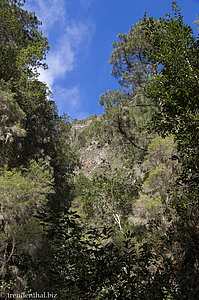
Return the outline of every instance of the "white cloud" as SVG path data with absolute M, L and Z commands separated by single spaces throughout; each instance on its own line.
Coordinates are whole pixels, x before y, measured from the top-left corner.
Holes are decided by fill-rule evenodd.
M 65 104 L 72 109 L 79 107 L 80 103 L 80 93 L 78 85 L 71 88 L 62 88 L 58 86 L 56 86 L 55 91 L 57 97 L 57 101 L 65 102 Z
M 74 53 L 69 42 L 65 41 L 62 42 L 64 43 L 59 43 L 62 45 L 57 45 L 56 49 L 54 49 L 48 54 L 46 62 L 48 65 L 48 69 L 46 70 L 40 70 L 40 74 L 39 79 L 42 81 L 46 82 L 51 89 L 53 89 L 53 85 L 56 79 L 58 79 L 62 77 L 68 72 L 72 70 L 73 70 L 74 64 Z
M 78 118 L 77 117 L 78 115 L 83 113 L 80 113 L 82 108 L 82 99 L 79 87 L 80 86 L 76 85 L 70 88 L 64 88 L 60 86 L 57 85 L 54 90 L 54 97 L 56 98 L 56 102 L 59 108 L 59 111 L 61 114 L 65 112 L 66 113 L 72 117 Z
M 29 10 L 30 11 L 35 11 L 37 16 L 40 21 L 42 21 L 42 25 L 44 33 L 48 35 L 48 30 L 49 32 L 50 27 L 56 23 L 59 23 L 59 25 L 63 25 L 65 22 L 67 18 L 67 14 L 66 10 L 65 1 L 63 0 L 37 0 L 31 1 L 33 0 L 28 0 L 27 2 L 26 0 L 25 8 Z
M 84 119 L 90 115 L 89 113 L 85 111 L 86 102 L 83 102 L 83 97 L 78 85 L 76 85 L 70 88 L 63 88 L 59 86 L 56 86 L 54 90 L 54 95 L 59 108 L 59 113 L 61 114 L 65 113 L 69 115 L 72 118 L 80 119 Z
M 88 24 L 72 22 L 72 24 L 67 26 L 66 27 L 64 32 L 57 43 L 55 48 L 51 50 L 47 57 L 47 63 L 49 68 L 46 70 L 40 70 L 40 75 L 39 79 L 47 83 L 51 89 L 53 89 L 53 85 L 57 79 L 63 78 L 67 72 L 71 71 L 74 69 L 77 62 L 77 56 L 79 52 L 80 47 L 85 41 L 89 41 L 90 34 L 93 30 L 92 25 Z M 84 51 L 87 46 L 85 45 Z
M 48 36 L 52 35 L 54 40 L 53 45 L 51 45 L 51 49 L 47 56 L 46 62 L 48 66 L 48 70 L 39 69 L 40 74 L 39 79 L 47 83 L 49 87 L 53 90 L 53 86 L 56 80 L 63 79 L 66 74 L 74 69 L 76 65 L 80 47 L 84 46 L 84 57 L 86 52 L 88 45 L 89 40 L 94 30 L 94 25 L 88 22 L 87 20 L 83 21 L 71 20 L 67 13 L 67 7 L 68 1 L 60 0 L 34 0 L 36 1 L 29 0 L 24 7 L 30 11 L 35 11 L 37 16 L 41 19 L 43 24 L 42 29 L 44 30 L 44 34 Z M 88 5 L 92 0 L 79 0 L 84 2 Z
M 40 74 L 39 79 L 47 84 L 53 92 L 56 103 L 60 111 L 63 112 L 63 108 L 68 113 L 73 114 L 75 109 L 78 110 L 81 106 L 79 87 L 77 85 L 69 89 L 60 87 L 59 80 L 64 80 L 67 73 L 73 71 L 77 65 L 79 60 L 83 58 L 87 55 L 88 47 L 90 39 L 95 29 L 94 24 L 89 22 L 87 19 L 82 20 L 78 19 L 78 20 L 71 18 L 67 13 L 67 6 L 71 0 L 27 0 L 25 8 L 30 11 L 35 11 L 36 15 L 42 22 L 42 29 L 44 33 L 49 39 L 51 49 L 47 56 L 46 62 L 48 66 L 47 70 L 39 69 Z M 84 5 L 87 9 L 93 0 L 79 0 L 80 5 Z M 51 38 L 53 39 L 53 43 L 51 43 Z

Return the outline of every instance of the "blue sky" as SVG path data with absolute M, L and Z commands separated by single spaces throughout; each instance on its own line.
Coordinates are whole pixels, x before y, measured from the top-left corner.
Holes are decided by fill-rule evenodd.
M 47 57 L 48 70 L 41 70 L 40 79 L 48 84 L 54 95 L 54 99 L 60 114 L 66 113 L 73 118 L 82 119 L 95 113 L 99 114 L 103 113 L 103 108 L 99 106 L 99 95 L 109 89 L 118 89 L 117 80 L 110 75 L 111 67 L 108 63 L 112 49 L 112 43 L 117 40 L 117 35 L 122 32 L 129 32 L 130 27 L 141 19 L 146 11 L 148 16 L 152 16 L 155 18 L 164 17 L 167 12 L 171 13 L 171 1 L 167 0 L 70 0 L 26 0 L 25 9 L 30 11 L 34 11 L 43 24 L 41 29 L 44 35 L 48 37 L 51 49 Z M 199 13 L 199 0 L 179 0 L 178 3 L 180 5 L 185 22 L 195 28 L 193 22 Z

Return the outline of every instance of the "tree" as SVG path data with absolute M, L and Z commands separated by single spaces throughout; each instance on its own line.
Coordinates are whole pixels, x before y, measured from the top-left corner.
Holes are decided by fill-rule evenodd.
M 165 246 L 169 241 L 172 245 L 171 254 L 177 245 L 178 260 L 173 257 L 172 266 L 173 271 L 171 276 L 178 286 L 179 297 L 186 297 L 193 300 L 197 293 L 198 259 L 198 201 L 199 189 L 198 142 L 199 138 L 198 131 L 198 93 L 198 41 L 194 37 L 192 29 L 184 23 L 179 7 L 174 1 L 172 5 L 174 17 L 168 15 L 163 19 L 155 20 L 146 16 L 137 24 L 135 32 L 139 29 L 139 35 L 143 41 L 141 45 L 137 42 L 132 29 L 128 35 L 124 34 L 120 35 L 120 41 L 114 44 L 114 49 L 111 59 L 113 66 L 113 76 L 117 77 L 125 91 L 110 92 L 102 96 L 101 104 L 105 104 L 106 112 L 111 112 L 110 117 L 114 116 L 114 123 L 120 127 L 120 131 L 127 140 L 131 140 L 131 144 L 135 147 L 141 147 L 137 142 L 141 136 L 129 135 L 134 126 L 133 121 L 129 122 L 129 118 L 125 116 L 124 111 L 134 106 L 151 106 L 155 109 L 151 111 L 152 118 L 148 118 L 148 136 L 160 134 L 164 137 L 172 134 L 177 147 L 177 154 L 172 157 L 178 160 L 178 175 L 173 186 L 173 192 L 168 195 L 171 208 L 175 208 L 176 215 L 172 216 L 173 230 L 169 227 L 166 233 Z M 162 170 L 157 169 L 149 172 L 145 179 L 145 189 L 150 187 L 154 179 L 157 178 L 157 184 L 161 183 Z M 137 91 L 141 91 L 142 103 L 136 102 Z M 127 105 L 123 99 L 127 99 L 126 94 L 129 99 Z M 125 127 L 125 119 L 128 121 Z
M 128 215 L 131 211 L 133 203 L 138 196 L 140 185 L 140 178 L 136 178 L 133 170 L 125 168 L 123 169 L 119 167 L 111 170 L 110 166 L 103 168 L 103 174 L 97 174 L 97 170 L 91 179 L 86 178 L 82 173 L 76 177 L 76 197 L 73 201 L 73 207 L 77 206 L 79 210 L 85 217 L 86 223 L 92 223 L 94 227 L 111 226 L 115 229 L 115 232 L 122 231 L 122 226 L 126 222 Z
M 38 72 L 38 67 L 46 68 L 44 61 L 46 54 L 49 49 L 47 38 L 43 37 L 42 33 L 38 28 L 41 23 L 37 18 L 34 13 L 30 13 L 22 9 L 23 1 L 0 0 L 0 14 L 1 18 L 0 33 L 1 38 L 0 47 L 0 77 L 2 81 L 1 85 L 8 90 L 12 95 L 12 107 L 16 107 L 16 120 L 12 121 L 16 132 L 18 127 L 18 134 L 13 135 L 9 140 L 13 142 L 9 144 L 10 150 L 6 162 L 13 167 L 31 159 L 41 157 L 41 152 L 49 148 L 49 141 L 51 138 L 49 132 L 52 131 L 53 121 L 58 116 L 53 101 L 48 101 L 49 92 L 46 85 L 37 80 Z M 12 135 L 11 128 L 8 133 Z M 45 152 L 44 157 L 47 155 Z M 14 155 L 9 154 L 14 153 Z
M 42 226 L 36 216 L 45 212 L 50 216 L 56 211 L 64 209 L 70 205 L 72 184 L 73 180 L 72 175 L 77 162 L 76 154 L 70 149 L 68 133 L 70 127 L 68 121 L 59 116 L 50 92 L 46 85 L 38 80 L 38 67 L 46 67 L 44 60 L 49 47 L 47 40 L 39 29 L 40 23 L 34 13 L 26 12 L 22 7 L 24 1 L 10 0 L 0 0 L 0 15 L 1 19 L 0 30 L 0 97 L 1 103 L 0 107 L 1 117 L 0 122 L 1 170 L 0 177 L 1 185 L 0 189 L 1 205 L 1 243 L 0 247 L 1 269 L 1 289 L 6 292 L 11 291 L 23 292 L 29 281 L 33 283 L 37 274 L 33 264 L 38 262 L 40 251 L 50 259 L 51 255 L 47 248 L 47 244 L 43 237 L 43 231 Z M 40 282 L 37 276 L 36 281 Z
M 7 167 L 1 168 L 0 173 L 0 198 L 1 202 L 0 209 L 1 210 L 0 217 L 1 223 L 0 234 L 1 238 L 0 255 L 1 261 L 0 276 L 1 290 L 2 292 L 15 291 L 21 292 L 24 288 L 26 284 L 22 262 L 23 255 L 27 255 L 33 256 L 41 243 L 42 228 L 35 218 L 35 216 L 45 208 L 47 201 L 47 196 L 52 193 L 54 193 L 53 186 L 53 179 L 48 166 L 44 161 L 40 160 L 38 162 L 31 160 L 28 169 L 22 168 L 18 170 L 16 169 L 9 170 Z
M 12 78 L 16 80 L 25 75 L 30 78 L 38 74 L 37 69 L 39 67 L 46 67 L 43 61 L 49 48 L 47 40 L 38 29 L 38 26 L 42 24 L 37 18 L 34 13 L 30 13 L 22 9 L 23 1 L 0 0 L 0 18 L 1 16 L 0 35 L 1 39 L 0 46 L 0 56 L 1 66 L 0 77 L 7 81 Z
M 1 158 L 0 165 L 2 166 L 10 161 L 10 160 L 12 156 L 12 147 L 11 145 L 14 140 L 17 137 L 25 136 L 26 132 L 22 127 L 22 120 L 24 119 L 25 115 L 23 111 L 19 106 L 14 100 L 14 94 L 12 93 L 11 92 L 9 88 L 4 81 L 1 81 L 0 86 L 0 112 L 1 116 L 0 123 L 0 142 L 1 148 L 0 152 L 1 154 Z
M 122 34 L 118 35 L 119 41 L 114 43 L 110 61 L 112 68 L 112 75 L 118 79 L 123 89 L 124 90 L 113 91 L 109 91 L 101 95 L 101 99 L 100 104 L 105 106 L 105 110 L 110 120 L 112 120 L 112 126 L 134 147 L 144 151 L 147 150 L 147 141 L 150 137 L 146 129 L 150 122 L 152 115 L 157 111 L 161 110 L 161 105 L 157 102 L 146 96 L 146 89 L 153 77 L 155 77 L 160 71 L 161 67 L 155 57 L 150 57 L 146 55 L 146 51 L 153 52 L 154 46 L 154 39 L 146 35 L 144 21 L 141 20 L 131 28 L 129 34 Z M 154 25 L 151 29 L 153 33 L 157 31 L 161 32 L 164 31 L 161 19 L 153 20 Z
M 173 7 L 175 14 L 174 18 L 167 17 L 165 21 L 165 26 L 167 33 L 165 36 L 158 35 L 156 47 L 153 54 L 160 62 L 162 66 L 162 71 L 155 79 L 153 84 L 148 88 L 148 95 L 157 101 L 161 102 L 162 106 L 162 112 L 159 112 L 154 119 L 154 124 L 155 130 L 164 135 L 172 133 L 176 140 L 183 171 L 181 175 L 181 179 L 184 183 L 187 181 L 190 196 L 197 202 L 198 186 L 198 107 L 198 64 L 197 60 L 198 50 L 198 41 L 194 38 L 192 29 L 183 23 L 183 19 L 178 7 L 174 3 Z M 148 30 L 148 34 L 151 35 L 150 30 Z M 150 28 L 147 23 L 146 28 Z
M 74 182 L 74 172 L 80 165 L 79 158 L 75 150 L 71 147 L 70 140 L 70 133 L 71 125 L 69 122 L 69 118 L 67 115 L 63 115 L 56 120 L 51 142 L 52 149 L 51 156 L 51 165 L 54 171 L 55 187 L 56 195 L 52 195 L 51 199 L 49 203 L 52 210 L 55 211 L 62 211 L 70 207 L 73 198 Z
M 176 270 L 176 279 L 180 287 L 180 295 L 192 299 L 198 298 L 198 287 L 196 279 L 199 273 L 198 266 L 198 241 L 199 237 L 198 226 L 199 175 L 199 149 L 198 145 L 199 135 L 199 101 L 198 97 L 199 93 L 198 54 L 198 40 L 193 36 L 193 31 L 189 26 L 184 24 L 180 9 L 174 1 L 173 3 L 174 18 L 168 15 L 164 20 L 165 35 L 152 32 L 153 20 L 149 20 L 145 19 L 147 36 L 155 38 L 156 41 L 153 53 L 148 51 L 148 58 L 155 57 L 162 67 L 160 74 L 155 77 L 148 89 L 147 95 L 162 106 L 162 110 L 157 113 L 153 120 L 153 126 L 154 130 L 163 136 L 173 134 L 177 147 L 178 152 L 177 157 L 180 167 L 179 173 L 173 189 L 172 204 L 179 216 L 178 221 L 174 221 L 175 234 L 170 236 L 176 245 L 179 259 L 174 262 Z

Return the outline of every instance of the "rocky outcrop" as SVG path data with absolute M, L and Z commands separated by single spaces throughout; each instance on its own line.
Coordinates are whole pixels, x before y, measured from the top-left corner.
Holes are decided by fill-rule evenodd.
M 99 142 L 94 140 L 88 145 L 88 146 L 81 149 L 80 153 L 80 157 L 82 165 L 81 171 L 86 175 L 88 176 L 92 174 L 95 170 L 104 164 L 108 158 L 109 149 L 109 145 L 107 144 L 102 147 L 100 146 L 99 148 Z
M 72 145 L 77 148 L 80 155 L 81 167 L 80 171 L 87 176 L 91 176 L 94 171 L 101 166 L 106 162 L 110 151 L 110 147 L 108 143 L 101 144 L 96 138 L 94 134 L 89 133 L 89 128 L 92 124 L 92 122 L 101 120 L 101 116 L 93 115 L 84 120 L 79 120 L 73 123 L 71 129 L 72 141 Z

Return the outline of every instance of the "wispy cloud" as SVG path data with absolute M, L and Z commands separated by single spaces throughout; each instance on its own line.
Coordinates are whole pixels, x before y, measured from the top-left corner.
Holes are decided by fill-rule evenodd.
M 80 0 L 80 3 L 82 6 L 83 7 L 86 9 L 87 9 L 91 6 L 94 1 L 95 0 Z
M 57 101 L 56 101 L 59 108 L 60 113 L 66 113 L 72 117 L 73 118 L 81 119 L 85 118 L 90 114 L 86 112 L 85 111 L 85 101 L 83 98 L 82 94 L 78 85 L 68 88 L 63 88 L 59 85 L 55 87 L 54 92 L 56 96 Z
M 48 66 L 48 70 L 39 70 L 40 74 L 39 79 L 47 84 L 53 92 L 55 100 L 58 106 L 59 110 L 63 111 L 63 107 L 67 107 L 70 111 L 76 109 L 80 109 L 81 105 L 79 87 L 76 85 L 70 89 L 61 87 L 58 80 L 64 80 L 69 72 L 73 71 L 78 64 L 80 54 L 83 59 L 87 54 L 89 42 L 95 29 L 94 24 L 85 19 L 81 20 L 72 18 L 67 12 L 68 6 L 71 0 L 27 0 L 25 8 L 31 11 L 35 11 L 37 16 L 42 22 L 42 29 L 47 37 L 49 37 L 51 45 L 51 49 L 47 56 L 46 62 Z M 93 0 L 76 0 L 87 8 Z M 53 43 L 51 43 L 51 38 L 53 39 Z
M 56 44 L 56 47 L 52 48 L 51 52 L 47 55 L 47 63 L 49 68 L 46 70 L 40 70 L 40 80 L 44 81 L 48 84 L 51 89 L 53 89 L 53 85 L 57 79 L 63 78 L 67 72 L 72 71 L 75 67 L 77 63 L 77 57 L 79 53 L 80 48 L 85 42 L 89 40 L 90 33 L 93 30 L 92 25 L 88 24 L 72 22 L 71 25 L 66 26 L 65 31 Z M 86 49 L 86 44 L 84 49 Z
M 80 104 L 81 103 L 80 98 L 80 93 L 79 88 L 77 85 L 71 88 L 61 88 L 60 86 L 56 86 L 55 89 L 56 94 L 58 98 L 58 101 L 62 101 L 60 102 L 63 103 L 71 110 L 76 109 Z
M 27 0 L 25 6 L 29 11 L 35 11 L 38 18 L 38 19 L 42 21 L 42 28 L 45 34 L 48 35 L 50 27 L 51 27 L 56 23 L 60 24 L 58 25 L 62 25 L 66 22 L 67 16 L 66 5 L 64 0 L 37 0 L 31 1 L 33 0 Z
M 53 89 L 53 85 L 57 79 L 63 78 L 67 72 L 72 71 L 75 67 L 80 46 L 82 47 L 82 44 L 87 45 L 91 35 L 94 30 L 94 26 L 86 20 L 84 21 L 71 20 L 69 16 L 67 16 L 67 1 L 61 0 L 39 0 L 31 1 L 29 0 L 26 6 L 29 10 L 36 11 L 36 13 L 43 23 L 43 28 L 47 36 L 51 33 L 56 40 L 55 42 L 55 46 L 51 46 L 51 50 L 47 57 L 48 70 L 39 70 L 40 74 L 39 79 L 46 82 L 52 90 Z

